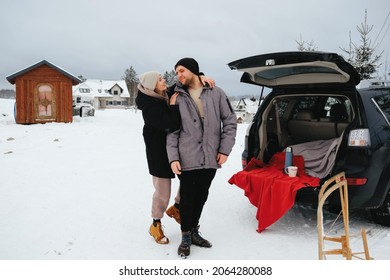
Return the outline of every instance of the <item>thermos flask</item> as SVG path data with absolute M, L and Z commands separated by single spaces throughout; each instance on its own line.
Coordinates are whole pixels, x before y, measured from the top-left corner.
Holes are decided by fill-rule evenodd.
M 292 166 L 293 164 L 292 160 L 293 158 L 292 147 L 287 147 L 285 151 L 285 170 L 286 170 L 288 166 Z

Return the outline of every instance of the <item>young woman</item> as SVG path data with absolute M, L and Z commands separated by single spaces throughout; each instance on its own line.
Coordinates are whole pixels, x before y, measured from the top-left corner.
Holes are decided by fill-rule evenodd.
M 153 71 L 149 71 L 139 76 L 138 94 L 136 100 L 137 107 L 142 111 L 144 121 L 143 134 L 146 150 L 146 154 L 149 172 L 152 176 L 153 185 L 155 189 L 152 199 L 152 206 L 151 213 L 153 221 L 149 229 L 149 233 L 158 244 L 165 244 L 169 243 L 169 239 L 164 235 L 161 225 L 161 220 L 166 210 L 168 216 L 173 218 L 180 224 L 180 215 L 179 208 L 180 198 L 178 192 L 175 198 L 175 204 L 168 209 L 167 208 L 171 194 L 171 179 L 176 176 L 172 171 L 168 159 L 166 149 L 166 137 L 168 133 L 178 130 L 181 125 L 181 120 L 178 105 L 175 105 L 178 92 L 169 97 L 166 81 L 159 72 Z M 213 86 L 215 82 L 211 79 L 203 76 L 201 77 L 202 84 L 206 82 Z

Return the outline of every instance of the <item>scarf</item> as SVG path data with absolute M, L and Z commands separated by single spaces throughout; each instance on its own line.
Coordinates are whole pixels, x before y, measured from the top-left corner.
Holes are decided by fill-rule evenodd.
M 148 96 L 163 100 L 165 100 L 167 104 L 169 104 L 169 100 L 167 92 L 162 93 L 165 95 L 161 95 L 156 92 L 146 88 L 142 86 L 143 85 L 139 83 L 137 87 L 141 92 Z

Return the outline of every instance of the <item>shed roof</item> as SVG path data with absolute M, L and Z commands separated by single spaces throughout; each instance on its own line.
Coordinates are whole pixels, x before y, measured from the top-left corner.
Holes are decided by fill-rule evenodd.
M 45 60 L 41 61 L 21 70 L 10 75 L 5 78 L 12 84 L 15 84 L 15 81 L 17 77 L 22 75 L 42 65 L 46 65 L 60 72 L 71 79 L 72 81 L 72 85 L 76 85 L 80 83 L 81 81 L 79 78 L 71 74 L 65 70 L 60 67 L 53 64 Z

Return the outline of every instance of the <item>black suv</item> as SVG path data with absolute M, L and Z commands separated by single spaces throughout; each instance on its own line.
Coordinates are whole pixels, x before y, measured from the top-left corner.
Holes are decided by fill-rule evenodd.
M 234 61 L 228 64 L 231 69 L 243 72 L 241 82 L 257 85 L 271 89 L 260 106 L 247 131 L 245 139 L 245 149 L 242 154 L 243 166 L 251 159 L 255 158 L 267 163 L 275 153 L 283 151 L 288 146 L 293 147 L 293 153 L 304 154 L 306 174 L 321 178 L 321 184 L 327 179 L 341 171 L 345 171 L 349 187 L 349 208 L 369 209 L 374 222 L 390 227 L 390 88 L 383 83 L 363 89 L 357 89 L 360 79 L 356 70 L 339 55 L 334 53 L 314 52 L 284 52 L 254 56 Z M 296 201 L 317 203 L 319 186 L 315 188 L 304 188 L 297 193 Z M 339 198 L 335 196 L 330 201 L 330 206 L 339 207 Z

